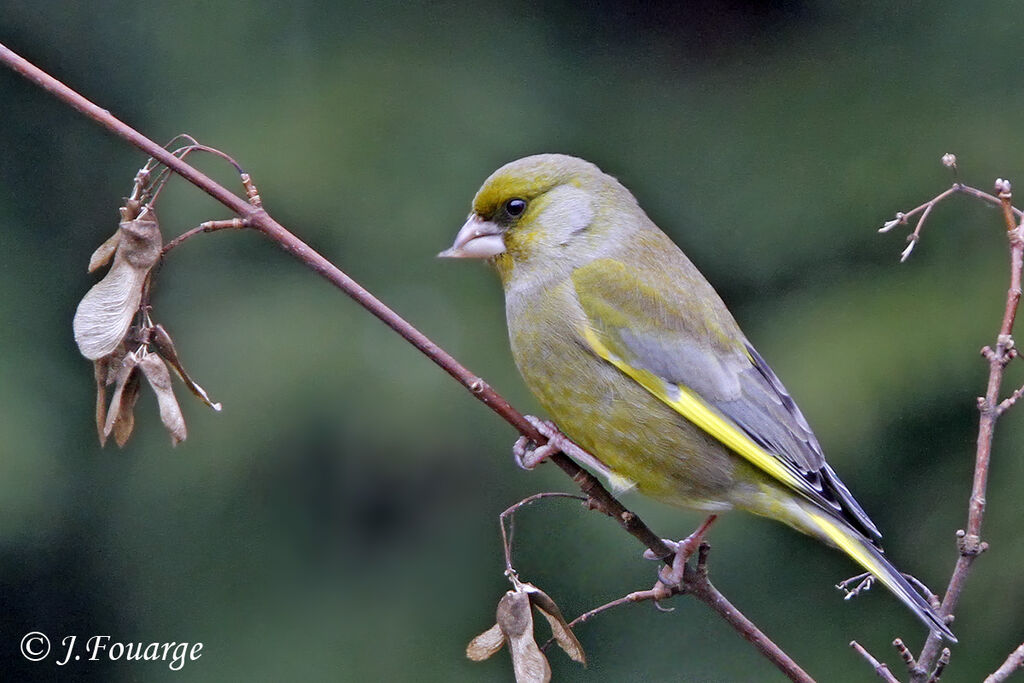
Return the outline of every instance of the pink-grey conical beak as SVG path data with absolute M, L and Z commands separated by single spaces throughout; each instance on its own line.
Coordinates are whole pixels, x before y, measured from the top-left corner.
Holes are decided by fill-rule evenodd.
M 445 258 L 465 258 L 488 259 L 504 252 L 506 247 L 503 236 L 504 229 L 493 222 L 486 220 L 474 213 L 470 215 L 466 222 L 458 232 L 451 248 L 441 252 L 437 256 Z

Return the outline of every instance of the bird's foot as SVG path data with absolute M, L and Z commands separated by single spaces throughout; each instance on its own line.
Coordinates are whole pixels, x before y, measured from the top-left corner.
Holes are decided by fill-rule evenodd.
M 543 445 L 539 446 L 525 435 L 518 438 L 513 447 L 513 455 L 516 465 L 525 470 L 531 470 L 554 454 L 563 451 L 570 442 L 553 422 L 541 419 L 531 415 L 524 416 L 548 441 Z
M 548 441 L 543 446 L 538 446 L 528 437 L 522 436 L 516 441 L 513 447 L 514 460 L 519 467 L 525 470 L 531 470 L 548 458 L 560 451 L 579 464 L 589 468 L 614 483 L 615 476 L 609 467 L 593 455 L 576 444 L 560 431 L 553 421 L 544 420 L 530 415 L 524 416 Z
M 655 604 L 659 610 L 671 612 L 671 608 L 663 608 L 657 601 L 670 597 L 681 590 L 687 561 L 699 549 L 705 534 L 717 518 L 717 515 L 713 514 L 707 517 L 700 527 L 684 539 L 677 542 L 666 539 L 661 539 L 673 552 L 672 564 L 661 567 L 658 573 L 658 580 L 651 590 L 655 597 Z M 643 555 L 647 559 L 663 559 L 654 556 L 652 550 L 646 550 Z

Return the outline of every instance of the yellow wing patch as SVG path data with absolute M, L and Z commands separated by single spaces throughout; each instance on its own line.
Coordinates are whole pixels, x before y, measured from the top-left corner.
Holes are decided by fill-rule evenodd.
M 586 341 L 599 356 L 616 367 L 698 427 L 730 449 L 743 457 L 778 481 L 798 491 L 814 493 L 810 485 L 791 471 L 777 458 L 763 449 L 747 435 L 705 403 L 696 394 L 685 387 L 667 382 L 650 371 L 636 368 L 616 356 L 603 344 L 594 330 L 588 327 L 583 330 Z M 669 395 L 672 388 L 679 396 Z

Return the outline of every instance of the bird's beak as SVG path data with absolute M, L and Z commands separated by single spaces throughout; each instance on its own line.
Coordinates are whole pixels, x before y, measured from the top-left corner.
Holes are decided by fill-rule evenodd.
M 469 217 L 456 236 L 452 247 L 438 254 L 441 258 L 463 258 L 486 259 L 499 255 L 505 251 L 506 247 L 503 236 L 504 229 L 493 222 L 486 220 L 473 212 Z

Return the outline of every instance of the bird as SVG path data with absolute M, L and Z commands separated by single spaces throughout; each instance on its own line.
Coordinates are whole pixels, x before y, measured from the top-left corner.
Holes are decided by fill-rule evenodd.
M 554 422 L 547 434 L 563 433 L 590 454 L 581 462 L 605 476 L 617 492 L 632 488 L 666 504 L 714 513 L 737 508 L 782 522 L 842 551 L 902 601 L 931 631 L 954 643 L 956 639 L 944 620 L 882 553 L 879 530 L 833 470 L 802 412 L 773 370 L 746 337 L 718 294 L 680 248 L 649 218 L 627 187 L 586 160 L 562 154 L 538 154 L 507 163 L 491 174 L 476 193 L 469 216 L 442 257 L 485 260 L 493 266 L 502 282 L 511 352 L 522 379 Z

